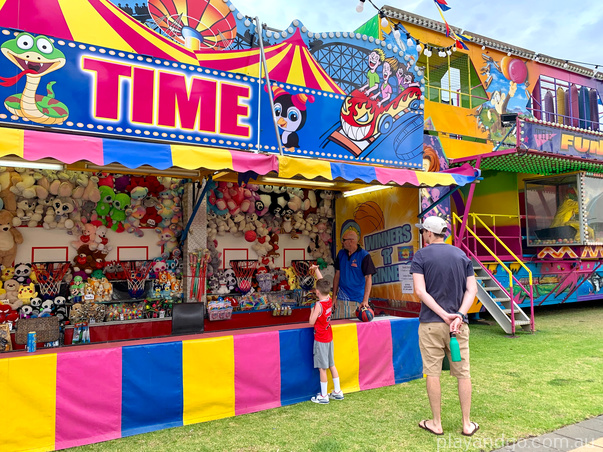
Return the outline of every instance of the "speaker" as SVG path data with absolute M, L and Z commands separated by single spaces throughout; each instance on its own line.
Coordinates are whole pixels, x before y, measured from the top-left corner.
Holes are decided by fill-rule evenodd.
M 204 318 L 205 310 L 204 303 L 177 303 L 173 305 L 172 316 L 172 335 L 195 334 L 202 333 L 204 330 Z

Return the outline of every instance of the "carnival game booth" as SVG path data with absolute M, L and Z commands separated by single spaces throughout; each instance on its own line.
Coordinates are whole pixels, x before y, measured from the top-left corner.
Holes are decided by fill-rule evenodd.
M 412 228 L 418 213 L 417 189 L 470 185 L 480 176 L 471 166 L 440 173 L 423 172 L 423 110 L 421 84 L 386 89 L 393 66 L 402 66 L 420 82 L 421 71 L 412 52 L 353 32 L 313 34 L 297 21 L 278 34 L 259 26 L 263 40 L 254 40 L 255 26 L 229 2 L 211 0 L 203 3 L 237 34 L 211 30 L 221 38 L 208 47 L 203 22 L 179 11 L 157 15 L 169 17 L 167 25 L 158 18 L 159 34 L 139 24 L 108 1 L 30 2 L 27 8 L 47 11 L 47 16 L 23 14 L 23 1 L 8 0 L 0 8 L 1 74 L 0 153 L 5 162 L 0 181 L 10 251 L 2 256 L 8 269 L 15 261 L 32 266 L 25 277 L 23 265 L 4 275 L 25 279 L 4 285 L 9 303 L 21 303 L 15 324 L 55 317 L 60 311 L 69 321 L 64 341 L 82 345 L 57 349 L 40 346 L 34 354 L 15 350 L 0 357 L 0 374 L 15 413 L 36 421 L 36 433 L 5 430 L 2 447 L 11 450 L 61 448 L 265 409 L 305 400 L 314 392 L 318 379 L 311 365 L 311 328 L 288 324 L 308 320 L 311 288 L 306 271 L 310 263 L 319 262 L 327 275 L 338 237 L 351 220 L 356 224 L 380 269 L 376 287 L 394 288 L 404 282 L 404 297 L 413 298 L 407 267 L 419 238 Z M 347 392 L 420 378 L 416 320 L 384 317 L 372 322 L 336 321 L 334 327 L 343 386 Z M 390 67 L 379 69 L 386 92 L 368 92 L 358 84 L 346 94 L 307 50 L 318 38 L 325 44 L 363 49 L 362 67 L 368 71 L 375 58 Z M 186 300 L 205 307 L 205 335 L 165 338 L 175 327 L 169 314 Z M 17 389 L 25 376 L 36 374 L 44 383 L 26 392 Z M 185 43 L 198 43 L 198 50 L 183 47 L 165 33 L 178 29 Z M 82 412 L 82 384 L 74 394 L 73 379 L 85 380 L 87 404 Z M 373 198 L 376 185 L 390 195 L 385 203 Z M 172 382 L 165 391 L 157 391 L 148 381 Z M 217 42 L 247 45 L 240 53 Z M 140 338 L 137 343 L 87 343 Z M 33 318 L 35 298 L 40 298 L 37 318 Z

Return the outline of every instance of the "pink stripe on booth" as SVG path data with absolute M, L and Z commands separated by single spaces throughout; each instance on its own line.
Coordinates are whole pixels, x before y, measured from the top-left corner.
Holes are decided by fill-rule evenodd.
M 382 184 L 387 184 L 390 182 L 394 182 L 400 185 L 403 185 L 407 183 L 414 186 L 418 186 L 419 184 L 415 171 L 411 170 L 404 170 L 393 168 L 375 167 L 376 177 L 378 181 Z
M 104 165 L 103 154 L 103 140 L 99 138 L 88 137 L 83 135 L 72 135 L 59 133 L 55 133 L 32 131 L 25 131 L 23 158 L 27 160 L 33 161 L 45 158 L 53 158 L 65 163 L 70 164 L 79 161 L 85 160 L 98 165 Z
M 281 407 L 280 396 L 281 391 L 280 370 L 280 352 L 279 331 L 265 333 L 234 336 L 234 358 L 235 366 L 234 370 L 235 388 L 235 414 L 239 415 L 277 407 Z
M 122 347 L 58 354 L 56 393 L 56 450 L 120 438 L 121 434 L 122 372 Z
M 361 390 L 371 389 L 395 384 L 395 377 L 393 363 L 393 351 L 390 321 L 373 321 L 368 323 L 358 323 L 357 329 L 359 356 L 359 385 Z M 379 344 L 379 348 L 375 349 L 374 344 Z
M 245 172 L 251 170 L 260 175 L 265 175 L 271 171 L 278 172 L 278 157 L 275 155 L 267 155 L 241 151 L 230 151 L 232 156 L 232 166 L 234 171 L 241 172 Z

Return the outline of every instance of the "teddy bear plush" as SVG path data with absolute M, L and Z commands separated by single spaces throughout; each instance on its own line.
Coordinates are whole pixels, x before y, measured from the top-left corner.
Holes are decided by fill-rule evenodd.
M 217 249 L 217 240 L 208 240 L 208 247 L 210 259 L 207 265 L 208 270 L 208 275 L 215 275 L 220 268 L 221 260 L 220 261 L 221 253 Z
M 130 182 L 130 177 L 132 176 L 126 175 L 122 175 L 114 178 L 114 191 L 117 193 L 123 193 L 127 191 L 127 187 L 129 186 Z
M 133 233 L 137 237 L 141 237 L 145 235 L 141 228 L 141 222 L 142 218 L 146 215 L 146 208 L 141 205 L 137 206 L 131 206 L 126 209 L 126 213 L 127 217 L 124 226 L 125 230 L 129 233 Z
M 256 213 L 256 202 L 260 200 L 260 197 L 257 191 L 259 186 L 255 184 L 246 184 L 243 191 L 244 195 L 244 199 L 241 203 L 241 210 L 245 213 Z
M 12 169 L 8 169 L 3 167 L 4 168 L 0 168 L 0 199 L 2 199 L 4 205 L 4 209 L 10 212 L 14 213 L 16 210 L 16 195 L 9 189 L 14 185 L 21 181 L 21 176 L 17 172 Z
M 147 188 L 148 190 L 149 196 L 158 196 L 159 194 L 163 189 L 163 187 L 156 176 L 146 176 L 145 179 L 143 186 Z
M 12 267 L 17 253 L 17 245 L 23 243 L 23 237 L 20 231 L 13 227 L 13 221 L 14 215 L 7 210 L 2 210 L 0 213 L 0 263 L 5 267 Z
M 82 225 L 81 235 L 78 240 L 71 242 L 71 245 L 77 250 L 83 245 L 89 245 L 90 249 L 97 249 L 96 237 L 96 233 L 97 227 L 91 223 L 87 223 Z
M 169 255 L 177 248 L 178 244 L 176 233 L 173 228 L 155 228 L 156 232 L 160 235 L 160 239 L 156 244 L 163 247 L 163 251 L 162 255 Z
M 72 266 L 74 271 L 78 272 L 82 271 L 89 275 L 95 270 L 95 259 L 93 256 L 93 252 L 87 244 L 83 245 L 77 250 L 77 254 L 73 260 Z
M 257 238 L 255 242 L 252 244 L 252 248 L 260 258 L 266 256 L 270 252 L 271 252 L 273 248 L 267 236 L 263 236 Z
M 105 219 L 110 213 L 113 201 L 115 198 L 115 192 L 110 186 L 102 185 L 104 186 L 99 186 L 99 190 L 101 199 L 99 201 L 96 206 L 96 212 L 100 219 Z
M 1 295 L 2 302 L 9 305 L 12 309 L 16 310 L 23 305 L 23 301 L 19 299 L 19 290 L 20 286 L 18 282 L 13 279 L 8 279 L 4 284 L 5 293 Z
M 110 218 L 110 225 L 107 222 L 107 225 L 113 230 L 119 233 L 126 231 L 124 225 L 127 217 L 126 212 L 127 207 L 130 205 L 130 196 L 124 193 L 118 193 L 115 197 L 113 201 L 111 209 L 109 214 Z
M 102 251 L 102 253 L 106 255 L 111 251 L 113 247 L 108 245 L 108 238 L 106 237 L 108 232 L 108 228 L 99 222 L 94 222 L 97 228 L 96 231 L 96 236 L 95 241 L 96 245 L 96 249 Z M 95 248 L 90 248 L 93 249 Z
M 320 193 L 321 201 L 317 212 L 320 217 L 329 218 L 334 218 L 334 212 L 332 207 L 332 203 L 334 198 L 334 192 L 330 190 L 322 190 Z
M 17 227 L 25 224 L 29 227 L 37 227 L 43 218 L 44 208 L 41 204 L 39 207 L 36 199 L 18 198 L 17 205 L 16 215 L 13 221 L 13 225 Z
M 29 199 L 36 197 L 36 191 L 34 187 L 36 180 L 34 177 L 34 172 L 31 170 L 17 168 L 14 170 L 20 173 L 21 180 L 13 185 L 10 189 L 17 197 L 21 197 Z
M 207 234 L 208 240 L 213 240 L 216 238 L 217 234 L 217 215 L 213 210 L 209 209 L 208 208 L 207 217 Z

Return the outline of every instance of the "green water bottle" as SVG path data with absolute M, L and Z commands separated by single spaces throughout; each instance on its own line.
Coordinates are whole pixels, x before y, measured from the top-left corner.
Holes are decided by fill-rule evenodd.
M 450 344 L 451 358 L 452 362 L 460 362 L 461 360 L 461 356 L 459 344 L 455 333 L 450 333 Z

